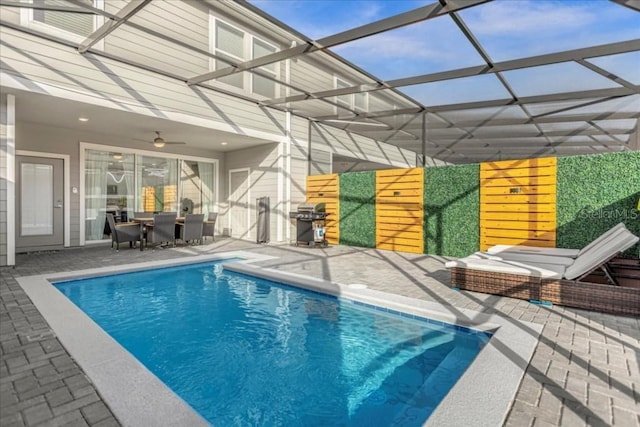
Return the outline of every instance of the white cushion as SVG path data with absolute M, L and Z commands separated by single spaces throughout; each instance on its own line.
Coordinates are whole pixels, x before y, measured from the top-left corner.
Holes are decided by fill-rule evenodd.
M 489 259 L 500 260 L 515 261 L 524 263 L 545 264 L 555 264 L 567 267 L 573 264 L 575 260 L 569 257 L 544 255 L 533 253 L 526 253 L 505 251 L 494 255 L 480 252 L 475 254 L 477 256 Z
M 565 266 L 554 264 L 526 264 L 513 261 L 498 260 L 482 258 L 475 254 L 468 257 L 448 262 L 444 265 L 448 268 L 466 268 L 476 270 L 500 273 L 539 277 L 544 278 L 561 278 L 565 270 Z
M 579 249 L 554 248 L 550 247 L 537 247 L 522 245 L 496 245 L 489 248 L 486 252 L 490 254 L 500 256 L 506 252 L 511 253 L 519 253 L 552 256 L 557 256 L 573 258 L 577 257 L 580 251 Z
M 600 240 L 597 244 L 590 247 L 579 256 L 571 266 L 566 269 L 565 278 L 572 280 L 580 277 L 590 272 L 611 258 L 636 244 L 640 239 L 624 227 L 618 229 L 606 238 Z
M 607 239 L 622 229 L 626 229 L 625 224 L 621 222 L 605 232 L 582 249 L 548 248 L 550 247 L 537 247 L 522 245 L 496 245 L 488 249 L 486 253 L 493 254 L 501 254 L 505 252 L 530 253 L 541 255 L 555 256 L 576 258 Z

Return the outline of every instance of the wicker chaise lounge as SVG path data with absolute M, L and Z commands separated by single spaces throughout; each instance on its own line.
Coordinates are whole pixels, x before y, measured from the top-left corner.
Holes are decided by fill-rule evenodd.
M 575 259 L 568 256 L 558 256 L 553 254 L 531 253 L 520 251 L 504 251 L 489 253 L 478 252 L 467 257 L 446 263 L 446 267 L 450 269 L 452 285 L 461 289 L 507 296 L 528 300 L 550 302 L 556 304 L 611 313 L 640 315 L 640 289 L 586 282 L 582 280 L 595 270 L 602 267 L 610 281 L 616 282 L 606 268 L 608 262 L 620 253 L 634 246 L 640 239 L 623 226 L 618 225 L 577 253 Z

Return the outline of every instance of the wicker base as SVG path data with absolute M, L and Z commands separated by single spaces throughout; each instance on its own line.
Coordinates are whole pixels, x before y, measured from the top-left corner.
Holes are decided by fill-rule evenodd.
M 463 268 L 451 268 L 451 280 L 452 286 L 465 290 L 504 296 L 527 300 L 537 300 L 565 306 L 608 313 L 640 316 L 640 289 L 628 287 L 554 279 L 542 279 L 535 277 L 481 271 Z

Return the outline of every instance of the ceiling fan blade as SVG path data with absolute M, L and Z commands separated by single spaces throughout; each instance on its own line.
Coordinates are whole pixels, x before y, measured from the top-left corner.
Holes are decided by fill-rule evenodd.
M 186 142 L 178 141 L 164 141 L 165 144 L 186 144 Z

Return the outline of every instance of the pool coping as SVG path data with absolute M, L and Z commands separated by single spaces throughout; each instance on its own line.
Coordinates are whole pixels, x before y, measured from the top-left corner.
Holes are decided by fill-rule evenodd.
M 97 268 L 77 271 L 46 274 L 18 278 L 18 282 L 48 323 L 62 344 L 85 372 L 118 420 L 125 426 L 152 425 L 158 426 L 193 425 L 211 425 L 52 285 L 51 281 L 61 281 L 198 263 L 231 258 L 241 258 L 243 260 L 225 265 L 225 269 L 380 307 L 493 333 L 493 337 L 426 422 L 425 426 L 460 425 L 502 425 L 517 391 L 525 370 L 534 352 L 543 326 L 465 309 L 456 309 L 454 314 L 449 306 L 373 290 L 365 287 L 344 285 L 293 273 L 255 266 L 253 262 L 268 260 L 275 257 L 241 251 Z M 496 368 L 501 370 L 496 376 Z
M 297 274 L 245 264 L 226 264 L 223 269 L 279 282 L 313 291 L 319 292 L 421 317 L 425 317 L 473 329 L 492 333 L 492 337 L 480 352 L 471 365 L 460 378 L 430 416 L 423 426 L 492 426 L 503 425 L 526 369 L 533 355 L 543 326 L 536 324 L 470 310 L 455 308 L 455 315 L 449 307 L 438 303 L 420 300 L 370 289 L 360 286 L 341 284 Z

